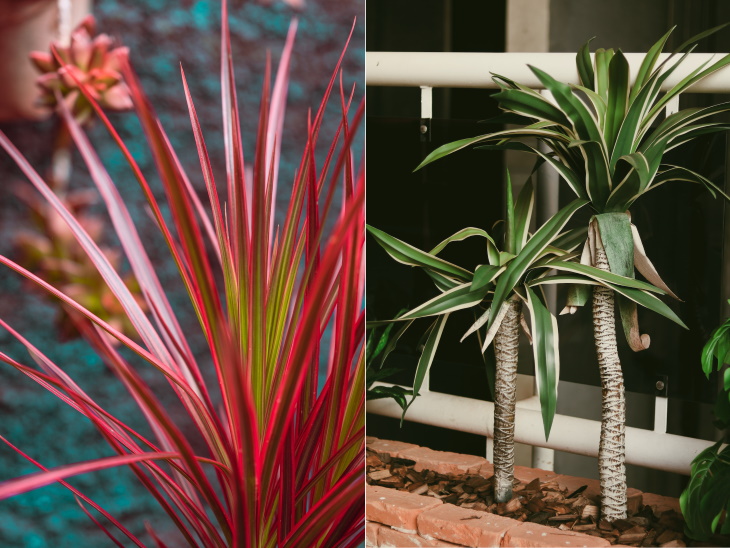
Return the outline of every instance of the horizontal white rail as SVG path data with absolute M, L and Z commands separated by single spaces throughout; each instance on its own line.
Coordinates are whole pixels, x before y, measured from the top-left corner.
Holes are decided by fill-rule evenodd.
M 555 415 L 549 440 L 545 440 L 541 411 L 535 409 L 530 400 L 518 401 L 515 422 L 515 442 L 593 457 L 598 456 L 601 422 L 562 415 Z M 407 412 L 407 420 L 454 430 L 493 437 L 494 403 L 435 392 L 426 392 L 417 398 Z M 700 452 L 712 445 L 713 442 L 636 428 L 626 427 L 626 462 L 653 469 L 689 475 L 691 462 Z M 401 408 L 391 399 L 368 400 L 367 412 L 395 418 L 401 418 Z
M 574 53 L 470 53 L 448 52 L 366 52 L 366 84 L 373 86 L 488 88 L 497 88 L 489 73 L 496 73 L 533 88 L 541 88 L 542 84 L 527 66 L 532 65 L 546 72 L 559 81 L 579 84 Z M 663 84 L 662 90 L 668 90 L 701 64 L 711 59 L 718 60 L 725 54 L 692 53 Z M 692 87 L 692 92 L 711 93 L 730 92 L 730 67 L 724 67 Z M 645 53 L 625 53 L 631 68 L 631 82 L 633 82 Z M 665 58 L 670 54 L 663 54 L 661 58 Z

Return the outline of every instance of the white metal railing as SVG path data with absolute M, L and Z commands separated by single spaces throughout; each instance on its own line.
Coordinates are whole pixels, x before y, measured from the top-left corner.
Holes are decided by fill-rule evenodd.
M 543 86 L 527 66 L 536 66 L 562 82 L 579 84 L 574 53 L 465 53 L 443 52 L 366 52 L 366 85 L 371 86 L 419 87 L 421 91 L 421 118 L 432 118 L 431 93 L 433 87 L 478 88 L 498 88 L 491 78 L 491 73 L 496 73 L 538 90 Z M 658 396 L 655 400 L 654 430 L 626 427 L 626 462 L 654 469 L 689 475 L 691 461 L 712 442 L 666 433 L 667 398 Z M 532 397 L 518 401 L 515 422 L 515 441 L 537 447 L 596 457 L 598 453 L 601 422 L 556 414 L 549 440 L 545 440 L 539 406 Z M 420 395 L 408 411 L 408 420 L 435 426 L 493 437 L 492 427 L 494 407 L 493 403 L 431 391 L 426 377 Z M 730 93 L 730 67 L 725 67 L 692 87 L 691 93 Z M 701 64 L 725 54 L 692 53 L 664 83 L 662 89 L 670 89 Z M 397 418 L 401 416 L 401 408 L 393 400 L 372 400 L 367 403 L 367 412 Z M 633 83 L 644 54 L 626 53 Z M 667 114 L 678 111 L 678 96 L 667 105 Z
M 540 89 L 542 85 L 527 65 L 533 65 L 548 73 L 560 82 L 579 84 L 574 53 L 466 53 L 444 52 L 366 52 L 366 85 L 377 86 L 483 88 L 497 88 L 491 77 L 491 73 L 496 73 L 533 88 Z M 721 93 L 730 91 L 730 69 L 725 67 L 692 87 L 692 93 Z M 711 59 L 719 59 L 722 54 L 692 53 L 664 83 L 662 89 L 667 90 L 689 74 L 692 69 Z M 625 53 L 631 69 L 631 81 L 633 82 L 644 54 L 636 53 Z M 663 54 L 663 58 L 670 54 Z

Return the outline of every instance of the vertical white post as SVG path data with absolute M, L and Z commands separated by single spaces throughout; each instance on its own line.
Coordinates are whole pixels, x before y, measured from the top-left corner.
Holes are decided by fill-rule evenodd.
M 420 86 L 421 94 L 421 119 L 430 119 L 433 117 L 432 98 L 432 94 L 433 88 L 429 86 Z

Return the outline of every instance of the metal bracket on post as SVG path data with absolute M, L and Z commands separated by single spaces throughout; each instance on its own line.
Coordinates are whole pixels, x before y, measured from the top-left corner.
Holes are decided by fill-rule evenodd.
M 423 142 L 430 142 L 431 138 L 432 107 L 432 94 L 433 88 L 429 86 L 420 86 L 421 94 L 421 116 L 419 128 L 420 134 L 420 140 Z
M 654 431 L 660 433 L 667 433 L 668 399 L 668 375 L 657 375 L 655 385 L 656 390 L 655 395 L 654 426 Z

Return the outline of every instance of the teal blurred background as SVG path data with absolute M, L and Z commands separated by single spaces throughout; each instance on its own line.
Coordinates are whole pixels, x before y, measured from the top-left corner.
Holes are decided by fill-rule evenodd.
M 116 2 L 100 0 L 93 7 L 99 31 L 108 33 L 130 48 L 132 62 L 191 179 L 204 197 L 204 190 L 178 68 L 182 63 L 204 129 L 211 158 L 219 174 L 223 168 L 219 73 L 220 8 L 217 0 L 145 0 Z M 356 16 L 358 20 L 344 67 L 345 89 L 357 83 L 356 101 L 364 94 L 364 0 L 309 0 L 300 13 L 278 0 L 265 5 L 254 2 L 232 2 L 230 22 L 246 153 L 251 160 L 266 51 L 270 50 L 276 65 L 293 15 L 299 19 L 282 153 L 279 209 L 285 205 L 286 189 L 299 161 L 305 140 L 307 108 L 316 108 Z M 0 433 L 47 467 L 107 456 L 112 453 L 89 422 L 10 367 L 0 363 Z M 141 416 L 119 382 L 83 341 L 62 341 L 55 327 L 56 308 L 8 269 L 0 267 L 0 315 L 65 370 L 104 407 L 146 432 Z M 0 548 L 92 548 L 112 545 L 81 511 L 70 493 L 61 486 L 51 486 L 0 503 Z M 203 341 L 166 248 L 145 210 L 143 197 L 117 148 L 98 123 L 90 131 L 93 141 L 132 211 L 165 288 L 172 290 L 173 305 L 190 324 L 184 327 L 203 361 Z M 148 542 L 143 523 L 150 522 L 171 548 L 184 545 L 165 514 L 126 467 L 77 477 L 71 482 Z M 0 254 L 17 257 L 12 241 L 15 234 L 28 226 L 28 210 L 12 194 L 12 186 L 28 184 L 6 155 L 0 153 Z M 42 174 L 47 167 L 55 121 L 2 123 L 0 126 Z M 123 112 L 111 118 L 146 174 L 155 172 L 135 116 Z M 37 470 L 3 444 L 0 448 L 0 481 Z M 0 330 L 0 350 L 31 366 L 31 360 L 10 335 Z M 162 398 L 171 401 L 169 389 L 154 372 L 142 366 L 142 372 Z M 72 187 L 90 186 L 85 169 L 75 157 Z M 324 137 L 332 135 L 338 121 L 338 109 L 331 109 Z M 164 198 L 160 183 L 152 176 L 158 198 Z M 356 160 L 359 164 L 363 146 L 357 146 Z

